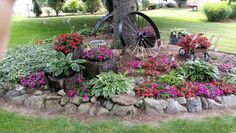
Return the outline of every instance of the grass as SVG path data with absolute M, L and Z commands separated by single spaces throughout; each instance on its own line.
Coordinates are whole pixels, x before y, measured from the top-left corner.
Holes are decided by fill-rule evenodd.
M 212 35 L 217 35 L 215 36 L 223 35 L 222 39 L 219 43 L 219 48 L 221 51 L 230 52 L 236 53 L 236 43 L 235 39 L 236 33 L 236 21 L 232 22 L 225 22 L 217 23 L 207 22 L 205 15 L 201 11 L 195 12 L 191 11 L 191 9 L 159 9 L 152 11 L 146 11 L 145 13 L 151 17 L 154 21 L 162 33 L 162 38 L 164 41 L 168 41 L 168 34 L 171 28 L 178 27 L 182 28 L 186 28 L 189 32 L 196 33 L 202 33 L 210 37 Z M 12 33 L 10 43 L 10 47 L 14 47 L 20 45 L 25 45 L 29 42 L 53 37 L 56 35 L 66 32 L 70 32 L 72 26 L 75 26 L 75 31 L 85 28 L 85 23 L 89 27 L 94 27 L 95 23 L 102 15 L 92 15 L 90 16 L 86 15 L 84 16 L 65 17 L 39 18 L 30 18 L 32 19 L 18 17 L 14 17 L 13 22 Z M 70 27 L 67 23 L 63 22 L 63 18 L 71 18 Z M 46 22 L 46 24 L 43 23 Z
M 112 121 L 114 122 L 93 122 L 85 124 L 80 122 L 76 120 L 69 120 L 62 117 L 60 118 L 46 118 L 38 117 L 20 116 L 14 113 L 7 112 L 0 109 L 0 133 L 232 133 L 236 132 L 236 125 L 235 127 L 236 120 L 236 116 L 225 116 L 210 118 L 206 120 L 195 120 L 197 121 L 189 120 L 175 120 L 163 123 L 156 125 L 155 124 L 151 125 L 134 125 L 132 126 L 128 125 L 124 125 L 118 122 Z

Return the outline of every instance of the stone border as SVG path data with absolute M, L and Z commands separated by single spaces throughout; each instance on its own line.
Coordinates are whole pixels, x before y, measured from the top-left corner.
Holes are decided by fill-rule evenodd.
M 220 109 L 232 107 L 236 107 L 236 95 L 231 95 L 214 98 L 216 99 L 211 99 L 203 97 L 192 97 L 187 99 L 183 97 L 163 99 L 146 98 L 142 97 L 137 97 L 129 95 L 117 95 L 109 100 L 93 97 L 89 99 L 84 99 L 78 96 L 71 98 L 67 97 L 65 91 L 61 90 L 56 94 L 49 91 L 29 90 L 19 85 L 8 90 L 0 89 L 0 97 L 4 99 L 5 101 L 15 105 L 19 105 L 28 107 L 33 109 L 40 110 L 45 110 L 56 113 L 60 112 L 64 112 L 70 114 L 78 112 L 82 114 L 88 113 L 90 116 L 101 115 L 110 115 L 123 116 L 137 114 L 143 112 L 147 114 L 158 114 L 163 113 L 170 114 L 190 112 L 199 112 L 208 109 Z

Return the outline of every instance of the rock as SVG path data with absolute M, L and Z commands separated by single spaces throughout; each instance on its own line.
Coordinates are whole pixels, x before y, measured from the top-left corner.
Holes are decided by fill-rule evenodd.
M 222 99 L 223 100 L 221 96 L 218 96 L 214 98 L 215 101 L 221 103 L 222 103 Z
M 80 104 L 80 106 L 78 108 L 79 113 L 88 113 L 89 109 L 93 106 L 92 105 L 91 103 L 84 103 Z
M 225 107 L 223 105 L 219 103 L 212 99 L 207 98 L 209 99 L 207 99 L 209 105 L 209 109 L 222 109 Z
M 201 97 L 202 106 L 204 109 L 208 109 L 209 107 L 209 105 L 207 99 L 203 97 Z
M 42 91 L 38 90 L 33 94 L 36 95 L 42 95 L 44 93 Z
M 25 87 L 21 85 L 16 85 L 15 88 L 15 90 L 20 91 L 25 89 Z
M 88 113 L 91 117 L 92 116 L 96 115 L 97 111 L 98 110 L 96 105 L 94 105 L 89 109 Z
M 59 100 L 47 100 L 45 104 L 45 108 L 50 111 L 55 112 L 61 112 L 63 110 L 59 103 Z
M 4 83 L 3 86 L 4 89 L 7 90 L 14 90 L 16 86 L 15 84 L 9 83 Z
M 46 100 L 56 100 L 61 99 L 61 96 L 53 95 L 47 95 Z
M 144 107 L 145 113 L 149 114 L 158 113 L 163 113 L 163 107 L 160 102 L 160 101 L 150 98 L 145 98 L 144 101 Z
M 11 90 L 7 92 L 6 93 L 3 98 L 7 101 L 7 102 L 12 100 L 13 97 L 20 96 L 21 95 L 19 91 L 13 90 Z
M 134 114 L 135 114 L 139 111 L 132 105 L 128 106 L 126 106 L 115 104 L 113 108 L 110 113 L 110 114 L 120 116 L 124 116 Z
M 167 101 L 170 102 L 174 102 L 176 100 L 172 98 L 168 98 Z
M 27 94 L 24 95 L 15 97 L 12 98 L 11 103 L 18 105 L 23 105 L 25 100 L 26 99 L 30 96 Z
M 26 99 L 25 98 L 24 105 L 25 105 L 34 109 L 36 109 L 40 110 L 44 109 L 44 99 L 40 96 L 32 96 L 30 97 Z
M 5 93 L 5 90 L 1 89 L 0 90 L 0 97 L 3 97 Z
M 67 95 L 66 94 L 64 90 L 62 88 L 59 92 L 58 90 L 58 95 L 63 96 Z
M 166 109 L 169 103 L 167 101 L 163 100 L 159 100 L 159 101 L 161 104 L 164 110 L 165 109 Z
M 110 101 L 107 101 L 105 104 L 105 108 L 109 110 L 113 110 L 112 109 L 114 105 L 115 104 Z
M 69 104 L 70 98 L 66 96 L 63 96 L 60 102 L 61 105 L 63 106 L 67 104 L 68 102 Z
M 143 98 L 138 98 L 134 96 L 130 95 L 115 95 L 112 99 L 113 102 L 118 104 L 127 106 L 136 104 L 136 103 L 142 99 Z
M 18 91 L 22 94 L 20 95 L 23 95 L 29 93 L 24 89 Z
M 135 107 L 141 108 L 142 106 L 143 108 L 143 102 L 144 104 L 143 100 L 138 101 L 135 105 Z
M 76 96 L 77 97 L 73 97 L 71 100 L 71 104 L 72 103 L 78 106 L 79 105 L 82 103 L 82 97 Z
M 185 97 L 179 97 L 175 99 L 178 103 L 182 105 L 186 105 L 187 103 L 187 101 Z
M 236 96 L 234 95 L 231 95 L 227 96 L 222 96 L 222 105 L 226 107 L 235 107 L 236 105 Z
M 70 103 L 66 105 L 65 105 L 64 109 L 66 113 L 71 114 L 77 112 L 77 108 L 76 105 Z
M 109 114 L 109 110 L 107 110 L 107 109 L 102 107 L 98 107 L 97 111 L 97 115 L 108 115 Z
M 139 86 L 143 84 L 145 80 L 144 79 L 143 77 L 136 77 L 134 78 L 135 84 Z
M 166 112 L 170 114 L 174 113 L 187 112 L 187 111 L 186 107 L 183 106 L 176 101 L 171 101 L 168 105 L 166 111 L 168 111 Z
M 93 104 L 97 103 L 97 97 L 93 96 L 90 100 L 92 104 L 93 102 Z
M 199 97 L 192 97 L 188 99 L 187 108 L 189 112 L 197 112 L 202 111 L 202 107 L 201 98 Z

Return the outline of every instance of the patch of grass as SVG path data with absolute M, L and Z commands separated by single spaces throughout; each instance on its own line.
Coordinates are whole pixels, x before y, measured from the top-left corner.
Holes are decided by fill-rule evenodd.
M 154 21 L 162 33 L 162 40 L 167 41 L 169 36 L 170 29 L 175 27 L 186 28 L 189 32 L 194 33 L 202 33 L 210 37 L 214 34 L 215 36 L 223 35 L 222 39 L 219 43 L 219 50 L 223 51 L 236 53 L 236 43 L 235 39 L 236 33 L 236 21 L 232 22 L 217 22 L 213 23 L 211 22 L 207 22 L 207 18 L 205 16 L 202 11 L 193 12 L 191 9 L 157 9 L 159 10 L 145 11 L 144 13 L 151 17 Z M 36 19 L 37 18 L 31 19 L 24 18 L 18 17 L 14 17 L 13 22 L 12 33 L 10 43 L 10 47 L 14 47 L 18 45 L 26 45 L 28 42 L 43 39 L 50 38 L 59 34 L 66 32 L 70 32 L 71 28 L 68 28 L 68 24 L 62 21 L 66 18 L 71 18 L 70 27 L 75 26 L 75 31 L 79 31 L 79 30 L 83 29 L 85 24 L 89 27 L 93 27 L 98 19 L 102 17 L 102 15 L 93 15 L 89 16 L 87 15 L 83 15 L 85 16 L 63 17 L 42 18 Z M 46 24 L 43 22 L 46 21 Z
M 236 120 L 236 116 L 228 116 L 216 117 L 205 120 L 200 120 L 196 121 L 190 120 L 175 120 L 159 124 L 160 125 L 136 125 L 130 126 L 124 125 L 118 122 L 93 122 L 85 124 L 80 122 L 76 120 L 70 120 L 63 118 L 56 118 L 28 117 L 16 115 L 15 113 L 11 113 L 1 110 L 0 111 L 0 133 L 232 133 L 236 132 L 236 128 L 235 126 Z

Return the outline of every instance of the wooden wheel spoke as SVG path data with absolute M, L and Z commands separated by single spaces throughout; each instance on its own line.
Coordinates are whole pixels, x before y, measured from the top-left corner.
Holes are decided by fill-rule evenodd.
M 124 23 L 124 26 L 128 28 L 130 30 L 134 32 L 132 33 L 138 34 L 138 32 L 131 28 L 127 25 Z

